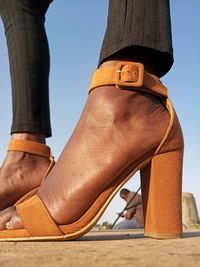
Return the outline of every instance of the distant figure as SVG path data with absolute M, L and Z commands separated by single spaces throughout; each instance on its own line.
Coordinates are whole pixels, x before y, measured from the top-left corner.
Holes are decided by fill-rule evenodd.
M 120 197 L 126 201 L 126 203 L 129 203 L 129 204 L 126 211 L 121 214 L 121 218 L 122 217 L 126 218 L 121 222 L 114 226 L 113 229 L 135 229 L 142 228 L 144 227 L 143 210 L 142 203 L 142 199 L 140 194 L 137 194 L 131 201 L 131 199 L 135 194 L 135 192 L 131 191 L 130 191 L 127 189 L 123 188 L 120 192 Z

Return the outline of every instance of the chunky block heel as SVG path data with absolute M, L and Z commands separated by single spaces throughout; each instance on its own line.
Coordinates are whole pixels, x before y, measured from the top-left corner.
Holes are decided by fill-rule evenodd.
M 156 155 L 146 167 L 141 170 L 141 180 L 143 200 L 144 213 L 145 225 L 145 236 L 148 236 L 156 238 L 180 238 L 182 235 L 181 193 L 182 191 L 182 169 L 183 153 L 183 149 L 178 149 L 180 150 L 171 151 Z

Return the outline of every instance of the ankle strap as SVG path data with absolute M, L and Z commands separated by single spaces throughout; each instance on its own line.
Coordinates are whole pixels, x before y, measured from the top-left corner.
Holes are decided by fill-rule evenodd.
M 47 146 L 44 144 L 28 140 L 15 139 L 11 139 L 13 140 L 10 140 L 7 151 L 17 151 L 26 152 L 28 153 L 37 155 L 49 158 L 51 161 L 52 159 L 51 149 Z
M 93 74 L 90 87 L 89 89 L 89 93 L 97 87 L 111 85 L 115 86 L 116 88 L 140 91 L 151 93 L 163 98 L 168 96 L 168 91 L 166 87 L 162 84 L 158 77 L 155 76 L 144 71 L 144 67 L 143 64 L 134 62 L 119 62 L 116 66 L 108 67 L 102 67 L 96 70 Z

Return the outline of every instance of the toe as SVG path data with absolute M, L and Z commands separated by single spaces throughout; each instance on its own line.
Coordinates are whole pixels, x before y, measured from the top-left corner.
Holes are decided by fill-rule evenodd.
M 23 229 L 24 227 L 20 217 L 19 216 L 17 212 L 15 206 L 14 208 L 14 212 L 13 210 L 12 216 L 9 222 L 9 226 L 6 228 L 10 230 Z
M 12 217 L 13 213 L 14 209 L 15 211 L 14 207 L 10 207 L 5 209 L 1 211 L 0 212 L 0 230 L 5 230 L 6 228 L 6 223 L 10 221 Z
M 4 210 L 0 211 L 0 230 L 7 230 L 24 229 L 23 224 L 17 212 L 15 207 L 10 207 Z

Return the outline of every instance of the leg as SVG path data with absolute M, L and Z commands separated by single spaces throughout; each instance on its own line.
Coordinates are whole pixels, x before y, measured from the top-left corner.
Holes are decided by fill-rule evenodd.
M 44 26 L 45 17 L 45 13 L 48 7 L 50 0 L 45 0 L 41 1 L 37 0 L 0 0 L 0 14 L 3 20 L 7 41 L 9 57 L 12 88 L 13 112 L 13 119 L 11 131 L 11 139 L 29 140 L 45 144 L 45 137 L 51 136 L 48 93 L 49 59 L 49 52 L 47 39 Z M 49 160 L 40 156 L 36 156 L 28 153 L 16 151 L 9 151 L 4 161 L 0 174 L 1 187 L 0 194 L 0 209 L 12 204 L 22 195 L 40 184 L 44 174 L 49 164 Z
M 45 12 L 48 6 L 47 1 L 31 0 L 0 0 L 0 14 L 3 20 L 6 34 L 10 64 L 13 100 L 13 120 L 11 132 L 13 134 L 20 133 L 39 134 L 45 137 L 51 136 L 50 117 L 49 113 L 48 90 L 49 68 L 49 51 L 47 39 L 44 26 Z
M 117 91 L 113 86 L 103 86 L 98 90 L 93 90 L 88 97 L 88 99 L 79 122 L 74 132 L 57 163 L 57 167 L 51 173 L 39 192 L 39 196 L 45 200 L 45 204 L 53 215 L 53 217 L 59 224 L 70 223 L 76 220 L 78 216 L 84 213 L 94 200 L 99 193 L 103 190 L 112 177 L 115 177 L 126 160 L 134 159 L 143 154 L 146 148 L 158 144 L 166 129 L 169 119 L 169 114 L 158 98 L 151 95 L 131 91 L 121 90 Z M 108 66 L 115 66 L 119 60 L 139 61 L 144 64 L 146 71 L 155 73 L 155 69 L 163 69 L 162 73 L 170 68 L 169 61 L 173 62 L 168 1 L 164 1 L 165 5 L 157 6 L 157 1 L 144 1 L 128 0 L 124 1 L 116 0 L 110 0 L 108 22 L 108 24 L 101 51 L 99 63 L 101 69 Z M 144 28 L 144 35 L 149 34 L 150 28 L 145 29 L 143 24 L 149 25 L 151 18 L 143 14 L 145 9 L 147 14 L 150 7 L 152 8 L 152 13 L 157 15 L 151 25 L 155 32 L 159 31 L 158 27 L 160 19 L 167 29 L 164 35 L 153 36 L 149 43 L 145 39 L 138 36 L 142 28 Z M 69 189 L 72 185 L 81 183 L 82 180 L 88 182 L 88 187 L 77 188 L 72 193 Z M 63 179 L 63 183 L 56 193 L 55 188 L 59 188 L 55 177 L 60 177 L 62 174 Z M 137 43 L 141 50 L 145 47 L 147 53 L 138 55 L 138 49 L 135 45 Z M 159 59 L 157 63 L 151 54 L 153 49 L 158 54 L 155 59 Z M 57 192 L 61 193 L 68 201 L 63 202 Z M 105 153 L 105 147 L 108 153 L 104 159 L 100 156 Z M 138 143 L 145 143 L 144 147 L 138 148 Z M 159 60 L 162 55 L 170 60 Z M 77 195 L 81 196 L 77 207 Z M 57 203 L 56 207 L 51 203 L 52 199 Z M 115 169 L 114 162 L 118 162 L 119 166 Z M 66 210 L 71 211 L 65 216 L 63 215 Z M 130 142 L 132 134 L 134 131 L 134 139 Z M 127 158 L 121 159 L 121 155 L 127 155 Z M 137 128 L 138 119 L 140 124 L 141 128 Z M 79 165 L 79 169 L 76 174 L 74 171 Z M 88 196 L 88 190 L 94 193 Z M 87 159 L 87 162 L 82 163 L 82 159 Z M 51 201 L 48 197 L 51 191 Z M 163 42 L 167 45 L 162 47 Z M 127 53 L 123 53 L 127 48 Z M 84 144 L 88 144 L 86 149 Z M 156 13 L 160 10 L 161 14 Z M 120 28 L 123 23 L 123 29 Z M 118 139 L 120 135 L 122 139 Z M 149 138 L 146 136 L 150 134 Z
M 90 92 L 84 109 L 79 122 L 74 132 L 63 151 L 55 167 L 40 188 L 38 195 L 56 223 L 61 224 L 70 224 L 77 221 L 80 217 L 88 211 L 98 197 L 109 193 L 112 189 L 117 181 L 123 179 L 132 169 L 132 165 L 136 166 L 142 157 L 147 157 L 156 151 L 169 126 L 169 120 L 171 121 L 169 109 L 163 103 L 161 94 L 159 97 L 149 93 L 145 92 L 145 78 L 141 87 L 125 87 L 115 84 L 116 78 L 114 82 L 93 86 L 96 88 Z M 163 43 L 162 35 L 157 36 L 158 40 L 155 41 L 155 47 L 149 46 L 149 56 L 140 55 L 136 54 L 134 38 L 130 38 L 130 33 L 134 33 L 139 23 L 144 23 L 143 18 L 137 17 L 141 7 L 141 1 L 132 0 L 122 1 L 114 0 L 110 2 L 110 11 L 109 18 L 117 16 L 124 29 L 129 25 L 129 31 L 124 31 L 118 33 L 118 27 L 111 18 L 108 20 L 108 29 L 106 33 L 108 35 L 109 31 L 114 34 L 111 38 L 105 37 L 100 60 L 100 64 L 98 72 L 102 73 L 117 65 L 119 60 L 128 61 L 139 61 L 144 64 L 146 79 L 153 79 L 156 85 L 161 86 L 157 79 L 148 72 L 160 75 L 157 66 L 163 62 L 161 67 L 163 75 L 170 68 L 171 64 L 161 61 L 154 63 L 151 59 L 150 51 L 158 52 L 160 56 L 163 54 L 172 60 L 172 50 L 158 50 L 157 46 Z M 9 209 L 1 213 L 1 227 L 5 230 L 5 222 L 10 220 L 9 226 L 12 229 L 23 228 L 23 225 L 14 207 Z M 162 1 L 163 4 L 162 9 L 169 20 L 168 9 L 168 1 Z M 129 43 L 118 45 L 114 44 L 120 39 L 127 40 L 131 39 Z M 143 49 L 143 45 L 147 46 L 148 44 L 142 42 L 143 38 L 137 45 Z M 105 52 L 107 46 L 109 50 L 113 43 L 115 47 L 114 50 Z M 160 20 L 165 20 L 165 17 L 155 12 Z M 139 76 L 138 72 L 131 71 L 131 75 Z M 124 18 L 128 12 L 132 12 L 129 16 L 129 20 Z M 165 37 L 167 41 L 171 37 L 170 32 Z M 140 31 L 136 31 L 135 36 L 136 40 Z M 158 7 L 154 5 L 155 10 L 151 12 L 158 11 Z M 115 69 L 115 74 L 123 70 Z M 98 78 L 97 84 L 101 84 L 100 77 Z M 151 17 L 148 15 L 146 19 L 151 21 Z M 146 7 L 148 11 L 148 1 L 144 1 L 147 5 Z M 153 24 L 156 29 L 159 23 Z M 131 54 L 125 49 L 129 47 Z M 159 1 L 151 1 L 151 3 L 156 3 Z M 128 6 L 135 5 L 133 9 Z M 148 21 L 144 21 L 148 26 Z M 132 24 L 130 19 L 133 19 Z
M 143 63 L 149 71 L 159 77 L 164 76 L 171 67 L 173 63 L 173 53 L 171 33 L 171 27 L 169 5 L 169 0 L 160 1 L 144 0 L 127 0 L 123 1 L 117 0 L 110 0 L 109 5 L 109 10 L 108 23 L 100 55 L 99 64 L 103 63 L 105 61 L 114 59 L 134 61 Z

